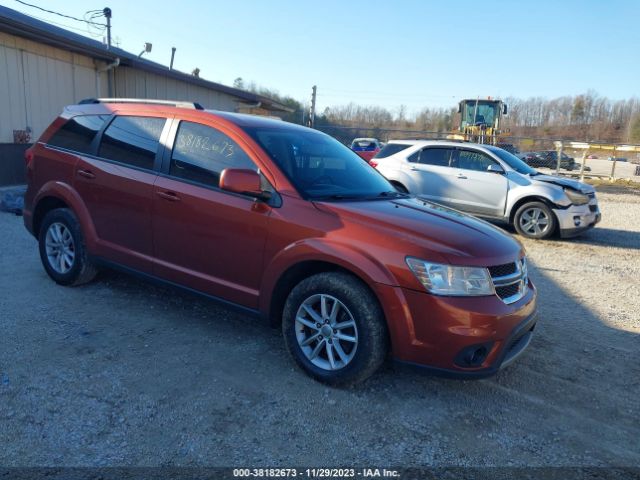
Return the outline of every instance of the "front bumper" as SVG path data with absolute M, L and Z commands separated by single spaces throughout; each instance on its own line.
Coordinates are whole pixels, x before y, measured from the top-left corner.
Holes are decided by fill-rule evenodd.
M 483 378 L 494 374 L 520 356 L 529 344 L 537 320 L 535 287 L 529 282 L 529 288 L 524 297 L 515 303 L 508 305 L 495 296 L 485 297 L 444 297 L 397 287 L 383 287 L 381 302 L 384 306 L 390 334 L 394 359 L 401 364 L 420 368 L 439 375 L 460 378 Z M 478 351 L 484 351 L 480 361 L 474 362 L 468 360 Z
M 589 204 L 578 206 L 572 205 L 565 209 L 553 209 L 558 221 L 560 236 L 563 238 L 573 237 L 595 226 L 601 219 L 601 213 L 597 203 L 594 198 Z

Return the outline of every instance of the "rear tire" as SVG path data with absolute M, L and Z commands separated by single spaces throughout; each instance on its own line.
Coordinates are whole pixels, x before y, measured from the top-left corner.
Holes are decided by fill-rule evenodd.
M 332 385 L 350 385 L 364 381 L 378 369 L 385 359 L 388 349 L 388 336 L 384 316 L 376 298 L 366 285 L 350 274 L 339 272 L 327 272 L 314 275 L 300 282 L 290 293 L 285 303 L 282 326 L 285 345 L 297 364 L 308 374 L 317 380 Z
M 48 275 L 58 284 L 68 286 L 74 286 L 89 282 L 95 277 L 97 270 L 95 266 L 88 257 L 87 252 L 79 222 L 73 211 L 67 208 L 60 208 L 49 211 L 43 219 L 39 233 L 39 250 L 42 263 Z
M 545 239 L 553 235 L 557 227 L 557 220 L 551 208 L 546 203 L 539 202 L 528 202 L 519 207 L 515 214 L 513 223 L 516 230 L 519 234 L 525 237 L 535 239 Z

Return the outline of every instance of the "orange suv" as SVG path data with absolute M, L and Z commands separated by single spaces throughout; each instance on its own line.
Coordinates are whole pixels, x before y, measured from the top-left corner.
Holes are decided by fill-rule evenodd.
M 39 240 L 40 257 L 48 275 L 60 285 L 77 285 L 91 280 L 101 266 L 114 267 L 206 295 L 282 326 L 285 345 L 298 365 L 314 378 L 332 384 L 356 383 L 373 374 L 389 353 L 398 361 L 465 378 L 488 376 L 514 360 L 528 346 L 536 320 L 536 292 L 528 276 L 523 247 L 509 235 L 483 221 L 400 192 L 348 148 L 321 132 L 273 119 L 207 110 L 190 103 L 116 99 L 89 100 L 67 107 L 26 154 L 28 182 L 24 214 L 25 227 Z

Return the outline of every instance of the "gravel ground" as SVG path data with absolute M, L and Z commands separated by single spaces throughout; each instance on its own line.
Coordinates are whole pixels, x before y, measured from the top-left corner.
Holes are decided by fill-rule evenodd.
M 96 282 L 77 288 L 61 288 L 48 279 L 39 262 L 36 243 L 23 228 L 21 218 L 0 213 L 0 272 L 0 466 L 266 466 L 349 466 L 354 465 L 395 466 L 640 466 L 640 313 L 640 195 L 631 193 L 600 193 L 603 223 L 578 239 L 568 241 L 526 242 L 539 295 L 540 317 L 535 337 L 526 355 L 495 377 L 479 381 L 446 380 L 395 369 L 389 364 L 365 384 L 354 389 L 330 389 L 309 379 L 289 361 L 278 330 L 199 298 L 112 272 L 104 272 Z

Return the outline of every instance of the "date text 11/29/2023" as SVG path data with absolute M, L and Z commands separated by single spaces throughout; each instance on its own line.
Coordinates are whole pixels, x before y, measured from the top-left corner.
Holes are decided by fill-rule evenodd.
M 396 478 L 400 477 L 400 473 L 396 470 L 391 469 L 369 468 L 307 468 L 303 469 L 289 468 L 238 468 L 233 470 L 233 476 L 240 478 L 271 478 L 286 477 L 293 478 L 297 477 L 306 478 Z

